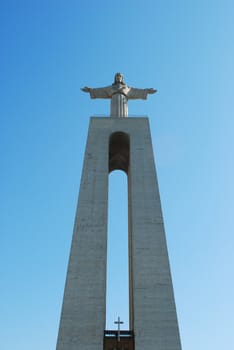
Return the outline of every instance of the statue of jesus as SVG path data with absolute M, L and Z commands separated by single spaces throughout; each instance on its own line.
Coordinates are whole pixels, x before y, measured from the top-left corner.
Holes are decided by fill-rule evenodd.
M 147 95 L 158 91 L 152 88 L 140 89 L 127 86 L 124 81 L 122 73 L 116 73 L 114 79 L 114 83 L 110 86 L 99 88 L 93 88 L 85 87 L 80 90 L 85 92 L 89 92 L 91 98 L 98 98 L 111 99 L 111 103 L 110 114 L 111 117 L 128 117 L 128 99 L 147 99 Z

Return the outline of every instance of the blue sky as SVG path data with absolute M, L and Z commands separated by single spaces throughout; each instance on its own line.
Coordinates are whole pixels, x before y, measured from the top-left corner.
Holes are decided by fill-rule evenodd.
M 46 350 L 55 349 L 69 252 L 89 119 L 91 115 L 109 115 L 109 100 L 92 100 L 79 89 L 83 86 L 99 87 L 111 84 L 115 71 L 123 72 L 127 83 L 135 87 L 155 87 L 159 92 L 145 101 L 129 101 L 129 115 L 149 115 L 166 231 L 183 350 L 234 348 L 233 257 L 234 238 L 233 209 L 234 199 L 233 135 L 234 123 L 233 118 L 234 6 L 232 0 L 179 1 L 135 0 L 112 2 L 105 0 L 94 1 L 30 0 L 0 2 L 1 53 L 0 57 L 1 77 L 0 97 L 1 107 L 0 150 L 1 154 L 0 231 L 0 288 L 1 292 L 0 311 L 1 346 L 2 350 Z M 123 174 L 116 172 L 111 175 L 110 206 L 119 216 L 111 215 L 109 229 L 111 259 L 109 260 L 110 292 L 114 300 L 108 308 L 108 321 L 109 327 L 118 315 L 127 323 L 126 290 L 118 290 L 118 278 L 126 279 L 125 265 L 126 254 L 122 246 L 126 246 L 126 235 L 120 236 L 120 232 L 126 233 L 126 179 Z M 116 274 L 116 281 L 110 278 Z

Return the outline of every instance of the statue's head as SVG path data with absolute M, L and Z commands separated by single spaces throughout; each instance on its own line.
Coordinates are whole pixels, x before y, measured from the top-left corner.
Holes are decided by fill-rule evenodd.
M 125 85 L 123 78 L 123 74 L 118 72 L 118 73 L 115 74 L 114 80 L 114 84 L 121 84 Z

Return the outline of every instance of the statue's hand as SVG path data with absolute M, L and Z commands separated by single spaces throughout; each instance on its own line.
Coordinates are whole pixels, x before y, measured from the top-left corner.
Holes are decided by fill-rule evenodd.
M 149 94 L 153 94 L 157 92 L 157 90 L 152 88 L 148 88 L 150 89 L 146 89 L 147 93 Z
M 85 87 L 80 89 L 85 92 L 90 92 L 91 90 L 92 89 L 86 86 Z

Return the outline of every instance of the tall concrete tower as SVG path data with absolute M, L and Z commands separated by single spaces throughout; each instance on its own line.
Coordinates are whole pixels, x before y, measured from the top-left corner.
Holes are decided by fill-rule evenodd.
M 122 75 L 117 72 L 114 84 L 103 88 L 93 89 L 86 87 L 82 90 L 89 93 L 92 98 L 111 98 L 111 110 L 110 117 L 91 117 L 85 155 L 78 203 L 63 302 L 57 345 L 57 350 L 181 350 L 177 318 L 164 229 L 160 200 L 148 118 L 144 117 L 135 117 L 127 118 L 127 100 L 137 98 L 147 99 L 147 94 L 157 92 L 153 89 L 139 89 L 131 88 L 124 83 Z M 106 309 L 107 216 L 108 212 L 108 176 L 110 172 L 117 169 L 123 170 L 128 175 L 128 216 L 129 228 L 128 232 L 129 250 L 129 309 L 130 327 L 129 331 L 114 331 L 105 329 Z

